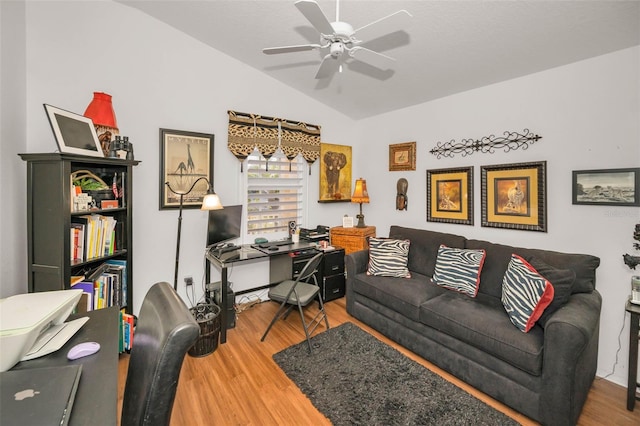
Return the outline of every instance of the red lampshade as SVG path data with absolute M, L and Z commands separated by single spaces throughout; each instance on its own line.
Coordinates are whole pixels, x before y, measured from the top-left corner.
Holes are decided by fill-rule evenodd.
M 112 104 L 112 96 L 102 92 L 94 92 L 94 97 L 84 113 L 84 116 L 92 119 L 94 125 L 108 127 L 116 129 L 118 128 L 115 113 Z

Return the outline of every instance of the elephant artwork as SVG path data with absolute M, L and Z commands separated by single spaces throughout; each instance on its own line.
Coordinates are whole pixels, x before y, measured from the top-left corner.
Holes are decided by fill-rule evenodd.
M 337 145 L 321 144 L 321 151 L 320 196 L 320 202 L 343 201 L 349 201 L 351 190 L 351 147 Z

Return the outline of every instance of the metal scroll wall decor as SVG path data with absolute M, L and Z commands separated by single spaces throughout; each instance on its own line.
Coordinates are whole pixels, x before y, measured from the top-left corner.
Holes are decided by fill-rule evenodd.
M 439 141 L 434 149 L 430 150 L 431 154 L 435 155 L 438 159 L 442 157 L 452 157 L 456 154 L 460 154 L 464 157 L 472 154 L 476 152 L 489 153 L 493 153 L 497 150 L 501 149 L 505 152 L 521 149 L 525 150 L 528 149 L 529 145 L 535 143 L 543 137 L 529 131 L 528 129 L 524 129 L 522 133 L 505 131 L 503 136 L 496 137 L 494 134 L 477 140 L 471 139 L 463 139 L 458 143 L 453 140 L 443 143 Z
M 267 171 L 269 158 L 280 148 L 290 162 L 301 154 L 310 167 L 320 156 L 320 126 L 283 119 L 233 111 L 228 111 L 229 118 L 228 137 L 228 149 L 241 161 L 241 173 L 243 170 L 242 165 L 245 159 L 257 148 L 261 154 L 267 161 Z

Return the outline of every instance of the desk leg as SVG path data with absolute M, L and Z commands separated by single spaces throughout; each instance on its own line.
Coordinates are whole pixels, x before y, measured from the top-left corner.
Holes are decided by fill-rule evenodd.
M 228 274 L 227 266 L 223 266 L 221 270 L 221 293 L 220 297 L 221 303 L 221 326 L 220 343 L 222 344 L 226 343 L 227 337 L 227 300 Z
M 628 377 L 627 400 L 627 408 L 629 411 L 633 411 L 636 397 L 637 381 L 638 348 L 639 342 L 639 331 L 640 327 L 639 323 L 640 319 L 640 315 L 632 313 L 630 313 L 631 320 L 630 325 L 629 354 Z

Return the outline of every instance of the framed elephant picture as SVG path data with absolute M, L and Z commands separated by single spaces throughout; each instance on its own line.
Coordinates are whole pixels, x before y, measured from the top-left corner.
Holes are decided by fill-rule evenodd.
M 351 194 L 352 168 L 352 147 L 350 146 L 321 143 L 320 148 L 319 202 L 323 203 L 334 202 L 350 202 Z

